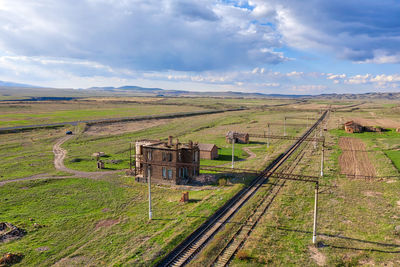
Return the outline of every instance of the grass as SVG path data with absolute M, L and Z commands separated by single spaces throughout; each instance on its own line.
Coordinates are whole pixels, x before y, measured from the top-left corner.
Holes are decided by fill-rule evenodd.
M 65 265 L 119 265 L 123 263 L 138 266 L 147 266 L 158 259 L 166 251 L 174 246 L 239 189 L 240 184 L 223 189 L 190 191 L 191 202 L 183 204 L 178 201 L 182 191 L 159 187 L 153 187 L 154 221 L 147 223 L 147 185 L 133 182 L 131 178 L 113 177 L 106 180 L 97 181 L 84 179 L 46 180 L 10 184 L 0 187 L 1 202 L 0 207 L 0 221 L 6 221 L 26 230 L 28 234 L 20 239 L 3 244 L 0 248 L 0 255 L 9 252 L 22 252 L 25 256 L 20 266 L 47 266 L 59 262 Z M 105 220 L 114 220 L 115 225 L 103 226 L 96 226 Z M 35 227 L 34 223 L 41 224 L 42 228 Z M 38 251 L 44 247 L 47 251 Z
M 0 221 L 7 221 L 26 230 L 28 234 L 21 239 L 2 244 L 0 254 L 8 252 L 22 252 L 25 256 L 20 266 L 48 266 L 56 263 L 66 266 L 94 265 L 117 266 L 150 266 L 158 261 L 251 179 L 245 181 L 227 176 L 228 185 L 220 187 L 197 188 L 189 193 L 191 201 L 184 204 L 179 202 L 183 190 L 164 186 L 153 185 L 154 221 L 147 222 L 147 185 L 134 182 L 131 178 L 116 174 L 100 180 L 93 180 L 72 178 L 12 183 L 0 187 Z M 328 146 L 325 173 L 320 189 L 319 240 L 326 245 L 316 251 L 323 255 L 327 266 L 346 266 L 366 264 L 398 265 L 399 237 L 394 234 L 394 226 L 398 225 L 399 181 L 371 182 L 348 180 L 337 174 L 340 151 L 337 145 L 338 137 L 348 135 L 339 130 L 330 130 L 327 137 Z M 264 110 L 260 107 L 289 101 L 278 101 L 219 99 L 195 98 L 197 105 L 227 106 L 242 105 L 257 108 L 251 110 L 174 119 L 167 124 L 117 135 L 91 136 L 82 133 L 82 125 L 73 130 L 78 134 L 62 146 L 68 151 L 65 165 L 73 169 L 88 171 L 97 171 L 95 163 L 90 157 L 93 152 L 103 151 L 107 154 L 106 167 L 113 169 L 128 168 L 129 143 L 141 138 L 164 139 L 171 135 L 183 142 L 190 140 L 206 143 L 213 143 L 220 147 L 220 159 L 211 161 L 201 161 L 204 165 L 219 165 L 231 162 L 231 145 L 225 143 L 225 135 L 228 130 L 255 133 L 264 133 L 268 122 L 281 122 L 284 116 L 300 116 L 298 111 Z M 239 257 L 233 261 L 232 266 L 299 265 L 312 266 L 317 264 L 311 257 L 311 238 L 313 203 L 313 185 L 308 183 L 287 182 L 243 247 Z M 60 128 L 2 135 L 0 141 L 1 162 L 0 173 L 2 180 L 24 177 L 44 172 L 56 176 L 66 175 L 54 169 L 52 147 L 55 141 L 64 135 L 65 129 Z M 379 175 L 396 174 L 399 160 L 398 148 L 400 135 L 392 130 L 381 134 L 366 133 L 349 136 L 362 138 L 373 153 Z M 237 168 L 262 169 L 275 157 L 287 148 L 291 141 L 273 140 L 268 150 L 264 139 L 251 139 L 251 144 L 235 144 L 235 160 L 246 159 L 248 155 L 242 148 L 247 147 L 258 156 L 252 159 L 234 162 Z M 55 104 L 58 108 L 52 119 L 58 119 L 65 115 L 80 118 L 79 112 L 83 110 L 99 110 L 102 117 L 109 110 L 115 111 L 112 116 L 121 114 L 118 105 L 105 101 L 99 104 L 94 101 L 80 107 L 78 103 Z M 24 104 L 20 111 L 0 105 L 0 110 L 10 114 L 23 114 L 15 120 L 22 120 L 36 110 L 44 116 L 35 118 L 42 121 L 54 104 Z M 311 151 L 295 172 L 311 175 L 318 173 L 320 154 Z M 232 221 L 239 222 L 268 190 L 259 192 Z M 389 112 L 387 116 L 397 117 L 395 111 L 371 106 L 378 117 Z M 314 103 L 297 104 L 303 109 L 301 116 L 313 116 L 316 112 L 304 111 L 313 108 Z M 183 103 L 189 109 L 193 99 L 168 99 L 158 101 Z M 287 127 L 288 135 L 300 135 L 305 128 Z M 272 127 L 272 134 L 282 135 L 282 126 Z M 215 244 L 220 247 L 225 239 L 225 235 L 218 235 Z M 356 116 L 370 116 L 369 111 L 355 111 Z M 227 234 L 240 224 L 227 224 Z M 209 248 L 205 258 L 211 257 L 213 250 Z M 45 226 L 40 228 L 35 227 L 34 223 Z M 130 105 L 123 103 L 124 107 L 129 109 Z M 77 108 L 76 114 L 69 112 Z
M 316 262 L 313 258 L 319 257 L 328 266 L 353 266 L 365 264 L 378 265 L 398 265 L 399 237 L 394 234 L 394 227 L 397 221 L 400 181 L 396 180 L 385 182 L 367 182 L 363 180 L 350 180 L 337 175 L 338 171 L 338 157 L 340 153 L 336 144 L 328 151 L 324 177 L 320 190 L 319 210 L 318 239 L 323 245 L 314 252 L 311 248 L 313 201 L 313 184 L 288 181 L 262 220 L 255 229 L 241 250 L 247 256 L 240 258 L 236 257 L 231 266 L 242 266 L 246 265 L 257 266 L 271 265 L 276 266 L 300 265 L 309 266 L 317 266 Z M 381 162 L 378 168 L 392 168 L 388 162 Z M 328 143 L 337 142 L 337 136 L 333 135 L 327 138 Z M 319 154 L 307 157 L 312 162 L 318 162 Z M 307 169 L 316 164 L 309 164 L 309 166 L 303 166 L 301 172 L 310 173 Z M 318 168 L 315 166 L 312 174 Z M 331 184 L 335 188 L 330 188 Z
M 343 136 L 347 137 L 360 138 L 368 145 L 371 150 L 374 150 L 373 154 L 377 158 L 373 161 L 375 165 L 379 165 L 383 161 L 387 161 L 388 157 L 399 172 L 400 170 L 400 153 L 399 149 L 400 139 L 400 134 L 395 131 L 395 129 L 389 129 L 386 131 L 381 133 L 367 132 L 352 134 L 347 133 L 343 130 L 331 130 L 330 132 L 335 135 L 339 137 Z M 388 168 L 383 168 L 378 166 L 378 170 L 380 170 L 381 175 L 396 175 L 399 173 L 393 170 L 389 171 L 388 172 Z
M 40 104 L 23 105 L 22 108 L 17 110 L 9 108 L 5 110 L 4 114 L 0 114 L 0 127 L 7 127 L 29 125 L 50 123 L 63 122 L 68 122 L 84 120 L 125 117 L 130 117 L 146 115 L 153 115 L 180 112 L 203 110 L 202 108 L 198 107 L 166 105 L 133 104 L 115 105 L 75 104 L 69 106 L 58 104 L 50 104 L 46 106 L 35 106 Z
M 51 148 L 58 138 L 64 135 L 64 129 L 41 129 L 33 131 L 8 134 L 2 134 L 0 140 L 0 152 L 2 156 L 0 163 L 0 180 L 6 180 L 24 177 L 42 173 L 56 174 L 56 171 L 53 165 L 53 160 L 54 156 Z

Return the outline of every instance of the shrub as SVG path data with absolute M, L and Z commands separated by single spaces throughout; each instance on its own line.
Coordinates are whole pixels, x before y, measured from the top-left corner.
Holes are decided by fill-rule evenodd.
M 227 180 L 224 178 L 220 178 L 218 181 L 219 186 L 225 186 L 227 184 Z
M 236 255 L 238 259 L 243 260 L 249 260 L 250 258 L 249 253 L 243 250 L 239 250 L 237 253 L 237 255 Z

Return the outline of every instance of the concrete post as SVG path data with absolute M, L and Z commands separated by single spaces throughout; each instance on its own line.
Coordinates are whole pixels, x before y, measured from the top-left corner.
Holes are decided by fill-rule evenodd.
M 234 167 L 234 150 L 235 138 L 233 138 L 232 141 L 232 170 Z
M 148 188 L 149 204 L 149 220 L 152 220 L 152 212 L 151 195 L 151 171 L 149 167 L 150 167 L 149 165 L 147 169 L 148 173 Z

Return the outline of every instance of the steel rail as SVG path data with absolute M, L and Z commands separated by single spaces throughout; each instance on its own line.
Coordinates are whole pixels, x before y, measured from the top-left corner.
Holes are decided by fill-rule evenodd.
M 257 225 L 259 221 L 262 217 L 267 211 L 274 200 L 281 190 L 285 185 L 288 180 L 277 178 L 275 182 L 269 188 L 266 193 L 258 203 L 249 216 L 245 219 L 245 223 L 241 224 L 241 225 L 231 237 L 224 247 L 220 251 L 209 266 L 213 266 L 222 267 L 227 266 L 237 252 L 243 245 L 247 238 L 251 233 Z M 301 153 L 304 149 L 304 146 L 301 151 L 295 157 L 292 162 L 296 162 L 294 165 L 290 165 L 287 173 L 291 174 L 295 169 L 304 156 L 305 152 Z
M 159 262 L 156 266 L 183 266 L 187 264 L 204 246 L 223 226 L 254 194 L 264 183 L 270 176 L 269 172 L 274 171 L 282 165 L 294 152 L 320 123 L 326 116 L 328 111 L 325 111 L 317 121 L 304 133 L 302 137 L 298 140 L 272 162 L 265 169 L 260 175 L 256 177 L 250 185 L 240 191 L 218 210 L 205 222 L 190 235 L 174 249 Z

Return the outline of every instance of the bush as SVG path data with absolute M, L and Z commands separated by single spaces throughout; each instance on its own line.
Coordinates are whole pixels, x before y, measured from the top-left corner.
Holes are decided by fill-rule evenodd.
M 245 251 L 244 250 L 240 250 L 236 253 L 238 254 L 236 255 L 238 259 L 243 260 L 249 260 L 250 258 L 249 254 Z
M 226 186 L 227 184 L 227 179 L 223 178 L 220 178 L 218 181 L 219 186 Z
M 79 158 L 74 158 L 69 161 L 72 163 L 74 163 L 83 161 L 83 159 Z

